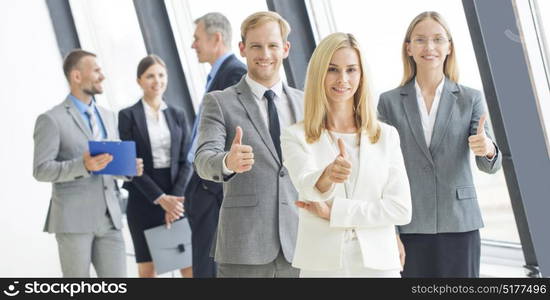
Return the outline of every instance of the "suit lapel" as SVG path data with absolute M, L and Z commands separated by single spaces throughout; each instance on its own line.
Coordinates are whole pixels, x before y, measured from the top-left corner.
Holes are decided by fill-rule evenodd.
M 137 128 L 144 141 L 146 142 L 146 146 L 145 149 L 151 149 L 151 145 L 148 132 L 146 120 L 145 113 L 142 101 L 140 100 L 134 107 L 132 111 L 133 116 L 136 123 Z
M 97 110 L 99 115 L 100 121 L 103 125 L 105 129 L 105 133 L 106 135 L 105 140 L 110 140 L 114 139 L 113 132 L 113 130 L 117 130 L 116 128 L 114 129 L 111 128 L 112 124 L 109 114 L 109 112 L 104 109 L 104 108 L 97 105 L 96 104 L 96 108 Z
M 280 162 L 275 147 L 268 129 L 261 115 L 260 111 L 253 94 L 245 80 L 245 76 L 235 87 L 238 97 L 238 99 L 241 103 L 253 125 L 259 134 L 262 140 L 267 147 L 271 153 L 274 159 L 280 164 Z
M 434 163 L 433 162 L 432 158 L 427 146 L 421 121 L 420 113 L 417 102 L 416 93 L 414 86 L 414 80 L 409 82 L 409 83 L 402 87 L 401 92 L 403 103 L 405 113 L 411 130 L 414 136 L 417 143 L 430 162 Z
M 173 111 L 169 108 L 163 111 L 168 126 L 170 131 L 171 149 L 170 148 L 171 159 L 172 163 L 180 159 L 178 154 L 180 150 L 180 146 L 181 142 L 179 137 L 181 136 L 180 132 L 180 128 L 177 124 L 175 117 L 172 112 Z M 175 180 L 173 173 L 172 175 L 172 180 Z M 172 168 L 172 172 L 176 169 Z
M 68 113 L 70 114 L 74 121 L 88 139 L 92 139 L 92 135 L 91 130 L 89 126 L 85 125 L 84 121 L 74 104 L 73 104 L 71 98 L 67 97 L 64 103 L 65 108 L 66 108 Z
M 445 78 L 445 81 L 439 105 L 437 113 L 433 132 L 431 142 L 429 149 L 432 155 L 435 151 L 443 139 L 447 130 L 449 126 L 456 103 L 457 96 L 453 93 L 458 93 L 458 90 L 455 83 Z
M 359 170 L 357 179 L 354 186 L 350 189 L 350 197 L 355 198 L 354 196 L 358 189 L 359 181 L 365 182 L 364 178 L 366 178 L 367 173 L 371 167 L 371 164 L 368 163 L 369 157 L 368 150 L 372 145 L 366 132 L 362 132 L 361 135 L 360 140 L 359 163 Z

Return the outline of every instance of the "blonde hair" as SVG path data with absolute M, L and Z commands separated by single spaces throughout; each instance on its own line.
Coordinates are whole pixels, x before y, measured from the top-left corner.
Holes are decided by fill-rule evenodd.
M 358 55 L 360 62 L 361 77 L 358 88 L 354 96 L 353 104 L 355 115 L 355 121 L 358 137 L 364 130 L 368 135 L 371 143 L 376 143 L 380 136 L 380 125 L 377 119 L 372 103 L 369 87 L 366 76 L 365 67 L 362 52 L 356 39 L 352 34 L 340 33 L 333 33 L 322 40 L 315 50 L 310 60 L 308 67 L 304 94 L 305 112 L 303 123 L 307 142 L 312 143 L 318 140 L 323 130 L 327 130 L 327 113 L 329 106 L 325 90 L 325 81 L 327 73 L 332 57 L 337 50 L 344 48 L 350 48 L 355 50 Z
M 454 44 L 451 33 L 447 24 L 441 15 L 434 11 L 427 11 L 420 14 L 413 19 L 408 28 L 403 42 L 402 49 L 403 73 L 403 77 L 400 86 L 404 86 L 416 76 L 417 70 L 415 61 L 407 52 L 407 46 L 411 41 L 411 36 L 413 31 L 417 24 L 427 19 L 431 19 L 439 23 L 444 29 L 446 31 L 447 37 L 450 43 L 450 53 L 446 58 L 444 64 L 444 75 L 454 82 L 458 82 L 459 76 L 458 67 L 456 61 L 456 57 Z
M 277 13 L 269 11 L 263 11 L 261 12 L 257 12 L 251 15 L 245 19 L 241 25 L 241 35 L 242 43 L 245 43 L 246 34 L 250 30 L 269 22 L 274 22 L 278 23 L 281 33 L 281 37 L 285 43 L 291 30 L 290 26 L 286 20 L 284 19 Z

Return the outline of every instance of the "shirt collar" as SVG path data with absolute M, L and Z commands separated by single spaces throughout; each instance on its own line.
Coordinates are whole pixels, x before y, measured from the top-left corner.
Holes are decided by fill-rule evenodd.
M 256 98 L 258 100 L 262 100 L 265 92 L 266 91 L 270 89 L 274 92 L 278 99 L 282 99 L 283 92 L 283 88 L 282 81 L 280 80 L 270 88 L 268 88 L 257 82 L 249 77 L 248 73 L 245 78 L 245 80 L 249 86 L 253 94 Z
M 228 52 L 224 54 L 217 59 L 212 66 L 210 71 L 208 75 L 210 76 L 210 77 L 212 81 L 219 70 L 224 61 L 233 53 L 230 52 Z
M 82 101 L 78 99 L 78 98 L 71 94 L 70 93 L 68 97 L 69 97 L 79 112 L 83 114 L 86 113 L 89 107 L 94 107 L 95 105 L 95 100 L 92 96 L 92 100 L 90 104 L 91 105 L 87 105 Z
M 438 95 L 441 95 L 442 91 L 446 79 L 444 76 L 443 78 L 436 88 L 435 96 L 438 97 Z M 417 96 L 418 99 L 418 95 L 422 95 L 422 92 L 420 87 L 416 79 L 415 77 L 415 88 Z
M 154 115 L 156 113 L 154 109 L 142 98 L 141 100 L 145 111 L 148 114 L 152 114 Z M 162 100 L 161 99 L 160 110 L 161 111 L 163 111 L 168 108 L 168 107 L 164 101 Z

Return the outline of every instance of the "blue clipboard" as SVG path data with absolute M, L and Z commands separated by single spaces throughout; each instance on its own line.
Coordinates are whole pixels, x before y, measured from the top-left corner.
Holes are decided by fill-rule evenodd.
M 89 151 L 92 157 L 93 156 L 105 153 L 111 154 L 113 156 L 113 160 L 102 170 L 92 172 L 92 174 L 101 175 L 135 176 L 137 175 L 136 162 L 136 147 L 134 141 L 89 141 Z

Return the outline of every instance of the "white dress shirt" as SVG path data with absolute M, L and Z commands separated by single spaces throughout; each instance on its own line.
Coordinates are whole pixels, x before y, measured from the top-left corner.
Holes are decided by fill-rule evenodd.
M 293 116 L 289 100 L 283 89 L 282 81 L 280 80 L 270 88 L 266 87 L 252 79 L 251 79 L 247 73 L 245 80 L 248 85 L 249 86 L 259 108 L 263 120 L 267 128 L 269 128 L 268 105 L 267 100 L 264 96 L 265 92 L 270 89 L 274 92 L 276 96 L 274 100 L 275 105 L 279 119 L 280 129 L 287 127 L 295 123 L 296 121 Z M 228 169 L 225 161 L 228 154 L 226 154 L 223 161 L 223 171 L 224 175 L 229 175 L 235 173 L 229 169 Z
M 149 138 L 151 145 L 151 150 L 153 161 L 153 167 L 156 169 L 170 167 L 171 163 L 170 151 L 171 147 L 171 134 L 163 111 L 168 108 L 164 101 L 161 101 L 160 109 L 156 111 L 144 100 L 142 98 L 142 103 L 144 108 Z
M 415 78 L 415 86 L 417 102 L 419 108 L 422 126 L 427 147 L 429 148 L 433 132 L 437 114 L 438 108 L 440 101 L 445 80 L 445 78 L 443 78 L 437 87 L 431 109 L 429 113 L 420 88 Z
M 274 85 L 270 88 L 268 88 L 250 78 L 247 74 L 245 80 L 249 86 L 259 107 L 262 117 L 265 123 L 267 128 L 269 129 L 268 107 L 267 99 L 263 96 L 265 92 L 270 89 L 274 92 L 276 96 L 274 100 L 278 115 L 279 119 L 280 127 L 282 129 L 291 125 L 295 123 L 291 109 L 289 100 L 283 90 L 282 80 L 280 80 Z

